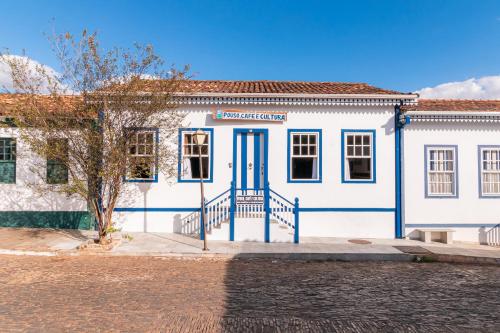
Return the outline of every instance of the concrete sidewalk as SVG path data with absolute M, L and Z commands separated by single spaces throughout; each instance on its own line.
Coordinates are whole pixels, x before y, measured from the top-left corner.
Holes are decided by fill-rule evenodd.
M 96 237 L 97 233 L 95 231 L 83 230 L 57 229 L 31 228 L 12 228 L 2 227 L 0 230 L 0 253 L 13 252 L 56 253 L 60 251 L 73 251 L 81 244 Z
M 300 244 L 284 243 L 239 242 L 213 241 L 208 242 L 209 251 L 202 251 L 203 244 L 201 240 L 177 234 L 161 233 L 129 233 L 133 240 L 125 240 L 118 246 L 111 250 L 109 254 L 139 256 L 141 255 L 164 256 L 225 257 L 247 258 L 266 257 L 271 258 L 317 260 L 373 261 L 383 260 L 398 261 L 412 261 L 421 258 L 440 261 L 472 263 L 495 263 L 500 264 L 500 248 L 482 245 L 458 243 L 450 245 L 434 242 L 429 244 L 414 240 L 388 239 L 360 239 L 338 238 L 302 238 Z
M 337 238 L 311 238 L 303 237 L 300 244 L 282 243 L 208 241 L 209 251 L 202 251 L 203 244 L 201 240 L 178 234 L 164 233 L 128 233 L 132 239 L 124 237 L 121 242 L 110 251 L 79 251 L 75 248 L 96 236 L 95 231 L 47 229 L 0 228 L 0 254 L 63 255 L 87 255 L 138 256 L 159 256 L 200 258 L 205 257 L 238 258 L 261 258 L 317 260 L 364 261 L 413 261 L 417 260 L 474 263 L 500 264 L 500 248 L 491 246 L 457 243 L 450 245 L 435 242 L 430 244 L 413 240 L 359 239 Z

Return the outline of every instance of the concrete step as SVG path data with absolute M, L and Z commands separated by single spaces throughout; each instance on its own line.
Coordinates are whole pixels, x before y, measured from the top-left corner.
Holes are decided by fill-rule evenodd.
M 265 226 L 263 218 L 235 218 L 235 241 L 254 241 L 261 242 L 265 241 Z M 280 223 L 276 220 L 270 220 L 270 237 L 271 242 L 293 242 L 294 235 L 294 231 L 288 226 L 286 224 Z M 207 229 L 207 238 L 210 240 L 229 240 L 230 224 L 230 220 L 226 220 Z

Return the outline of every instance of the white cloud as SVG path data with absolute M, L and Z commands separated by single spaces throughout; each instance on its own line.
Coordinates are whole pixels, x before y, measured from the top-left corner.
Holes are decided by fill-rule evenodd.
M 36 73 L 36 68 L 43 68 L 49 76 L 58 77 L 59 73 L 51 67 L 40 63 L 39 62 L 25 56 L 11 55 L 5 55 L 2 57 L 10 59 L 15 59 L 21 61 L 22 64 L 26 63 L 30 72 Z M 4 91 L 13 92 L 15 91 L 12 80 L 11 75 L 11 70 L 8 64 L 0 58 L 0 92 Z M 46 88 L 41 90 L 47 90 Z
M 463 81 L 445 83 L 432 87 L 427 87 L 417 91 L 422 98 L 447 99 L 500 99 L 500 75 L 495 76 L 486 76 L 477 79 L 473 78 Z

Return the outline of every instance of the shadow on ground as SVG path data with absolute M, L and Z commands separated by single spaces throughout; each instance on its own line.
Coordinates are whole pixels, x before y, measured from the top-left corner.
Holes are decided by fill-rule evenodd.
M 323 332 L 385 332 L 389 331 L 436 332 L 454 332 L 463 330 L 482 331 L 495 331 L 500 320 L 500 268 L 494 267 L 489 276 L 481 276 L 478 266 L 465 267 L 460 265 L 375 262 L 317 262 L 256 259 L 252 260 L 237 258 L 228 262 L 224 281 L 226 298 L 222 332 L 250 332 L 302 332 L 306 331 Z

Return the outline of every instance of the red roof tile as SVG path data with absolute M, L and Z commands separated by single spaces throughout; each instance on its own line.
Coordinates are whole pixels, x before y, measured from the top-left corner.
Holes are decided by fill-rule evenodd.
M 449 99 L 419 99 L 418 104 L 414 105 L 408 105 L 403 107 L 403 111 L 448 111 L 479 112 L 477 111 L 486 112 L 500 112 L 500 100 L 471 100 Z
M 186 80 L 178 82 L 178 91 L 187 94 L 191 93 L 200 94 L 206 93 L 211 94 L 215 93 L 222 94 L 323 94 L 327 95 L 344 94 L 375 94 L 379 95 L 394 94 L 401 94 L 400 92 L 392 90 L 383 89 L 363 83 L 327 82 L 310 82 L 288 81 L 233 81 L 211 80 Z M 144 80 L 145 90 L 155 84 L 161 84 L 163 81 L 153 80 Z
M 26 107 L 27 104 L 36 103 L 45 111 L 57 113 L 61 112 L 62 113 L 75 110 L 79 105 L 82 100 L 79 96 L 56 96 L 40 95 L 35 98 L 37 99 L 28 99 L 28 95 L 18 94 L 0 93 L 0 115 L 8 115 L 12 111 L 20 107 Z

